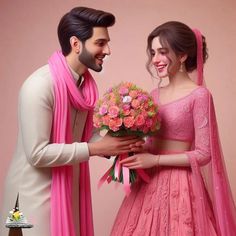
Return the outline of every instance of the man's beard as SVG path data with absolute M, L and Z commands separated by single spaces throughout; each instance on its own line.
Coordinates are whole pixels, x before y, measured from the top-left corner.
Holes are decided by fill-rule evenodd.
M 79 56 L 79 61 L 83 64 L 88 68 L 93 70 L 97 72 L 100 72 L 102 69 L 102 65 L 100 65 L 96 64 L 96 60 L 92 54 L 88 51 L 84 45 L 85 44 L 82 44 L 83 48 L 82 46 L 82 51 L 80 55 Z

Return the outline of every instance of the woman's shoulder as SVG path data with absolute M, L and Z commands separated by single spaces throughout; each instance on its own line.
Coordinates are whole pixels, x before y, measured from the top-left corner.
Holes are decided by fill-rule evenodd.
M 211 91 L 210 93 L 209 89 L 204 86 L 197 86 L 192 92 L 193 95 L 195 95 L 195 97 L 207 97 L 211 96 Z

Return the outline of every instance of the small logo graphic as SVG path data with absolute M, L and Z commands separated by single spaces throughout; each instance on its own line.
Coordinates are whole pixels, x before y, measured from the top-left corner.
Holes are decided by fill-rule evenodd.
M 28 222 L 26 218 L 23 214 L 19 209 L 19 194 L 18 192 L 16 201 L 15 206 L 9 213 L 8 217 L 7 217 L 5 226 L 8 228 L 31 228 L 34 226 Z

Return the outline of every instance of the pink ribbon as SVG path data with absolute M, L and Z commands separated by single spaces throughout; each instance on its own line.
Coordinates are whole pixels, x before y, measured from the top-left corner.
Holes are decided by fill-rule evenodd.
M 127 196 L 130 194 L 131 190 L 131 185 L 129 181 L 130 179 L 130 172 L 129 168 L 125 167 L 120 164 L 120 161 L 126 158 L 128 158 L 128 153 L 124 154 L 120 154 L 117 158 L 114 168 L 114 174 L 115 178 L 119 180 L 120 176 L 121 169 L 122 169 L 123 177 L 124 190 Z M 98 186 L 99 189 L 105 181 L 107 181 L 109 185 L 110 181 L 111 183 L 112 177 L 110 174 L 113 168 L 113 166 L 109 168 L 101 178 L 99 181 Z M 136 169 L 137 174 L 139 175 L 141 179 L 147 183 L 149 183 L 150 179 L 150 178 L 145 172 L 143 169 Z
M 114 174 L 117 179 L 119 179 L 121 170 L 120 160 L 124 159 L 120 156 L 120 158 L 118 158 L 115 164 L 115 173 Z
M 126 167 L 122 167 L 123 175 L 123 177 L 124 189 L 127 197 L 130 193 L 131 191 L 131 184 L 129 182 L 130 175 L 129 173 L 129 169 Z
M 112 170 L 112 167 L 110 167 L 100 179 L 98 184 L 98 188 L 100 188 L 102 184 L 106 181 L 108 182 L 108 185 L 111 181 L 110 171 Z

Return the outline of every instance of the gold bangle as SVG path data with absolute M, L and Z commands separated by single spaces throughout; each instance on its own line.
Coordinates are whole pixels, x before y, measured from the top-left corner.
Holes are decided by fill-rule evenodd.
M 157 155 L 156 160 L 157 161 L 156 166 L 159 166 L 160 155 Z

